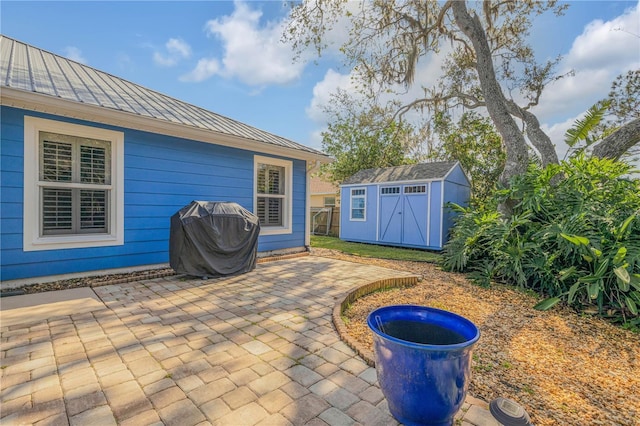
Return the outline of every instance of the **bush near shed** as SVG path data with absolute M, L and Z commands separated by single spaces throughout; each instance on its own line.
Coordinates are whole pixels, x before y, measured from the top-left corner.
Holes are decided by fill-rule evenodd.
M 598 314 L 637 330 L 640 325 L 640 179 L 631 177 L 634 170 L 628 163 L 579 155 L 558 165 L 551 165 L 543 169 L 532 163 L 527 173 L 515 179 L 509 189 L 497 191 L 483 206 L 469 208 L 453 207 L 461 212 L 448 243 L 444 248 L 443 265 L 446 270 L 471 272 L 470 277 L 484 286 L 495 280 L 536 292 L 547 298 L 535 306 L 539 309 L 548 309 L 560 302 L 566 303 L 580 311 Z M 498 203 L 508 198 L 516 202 L 510 218 L 502 217 L 497 210 Z

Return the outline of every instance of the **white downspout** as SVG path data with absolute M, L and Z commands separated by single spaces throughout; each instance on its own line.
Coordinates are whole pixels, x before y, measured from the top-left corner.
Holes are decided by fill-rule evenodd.
M 306 187 L 306 196 L 305 219 L 305 246 L 309 251 L 310 243 L 310 203 L 311 199 L 310 188 L 310 182 L 311 174 L 318 170 L 320 166 L 321 162 L 317 159 L 314 163 L 310 164 L 307 160 Z

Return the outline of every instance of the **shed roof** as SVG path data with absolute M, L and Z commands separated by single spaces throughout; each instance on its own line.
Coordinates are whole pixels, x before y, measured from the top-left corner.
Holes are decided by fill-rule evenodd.
M 303 152 L 316 156 L 328 157 L 323 153 L 314 149 L 171 97 L 88 66 L 60 56 L 0 34 L 0 87 L 18 90 L 73 102 L 136 115 L 168 123 L 242 138 L 260 143 Z
M 378 183 L 411 181 L 426 180 L 436 180 L 445 178 L 448 173 L 458 162 L 433 162 L 431 163 L 425 163 L 410 165 L 406 165 L 384 168 L 374 168 L 361 170 L 345 180 L 342 184 L 343 185 Z

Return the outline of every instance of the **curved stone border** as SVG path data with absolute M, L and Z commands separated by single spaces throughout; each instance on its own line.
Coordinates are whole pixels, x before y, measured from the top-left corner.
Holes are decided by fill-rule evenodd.
M 342 319 L 342 315 L 349 306 L 358 299 L 372 293 L 382 290 L 387 290 L 414 286 L 421 280 L 421 276 L 410 276 L 391 278 L 375 281 L 352 290 L 348 292 L 343 300 L 334 306 L 332 314 L 332 321 L 336 329 L 341 340 L 351 348 L 361 357 L 362 357 L 369 366 L 374 367 L 375 365 L 373 352 L 358 342 L 349 335 Z

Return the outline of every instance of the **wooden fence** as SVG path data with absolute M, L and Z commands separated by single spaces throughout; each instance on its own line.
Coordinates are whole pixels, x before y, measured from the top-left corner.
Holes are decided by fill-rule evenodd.
M 328 235 L 337 237 L 339 236 L 340 216 L 340 207 L 322 208 L 312 207 L 310 210 L 310 214 L 311 234 L 320 235 Z M 331 214 L 330 225 L 327 229 L 329 217 L 329 209 Z

